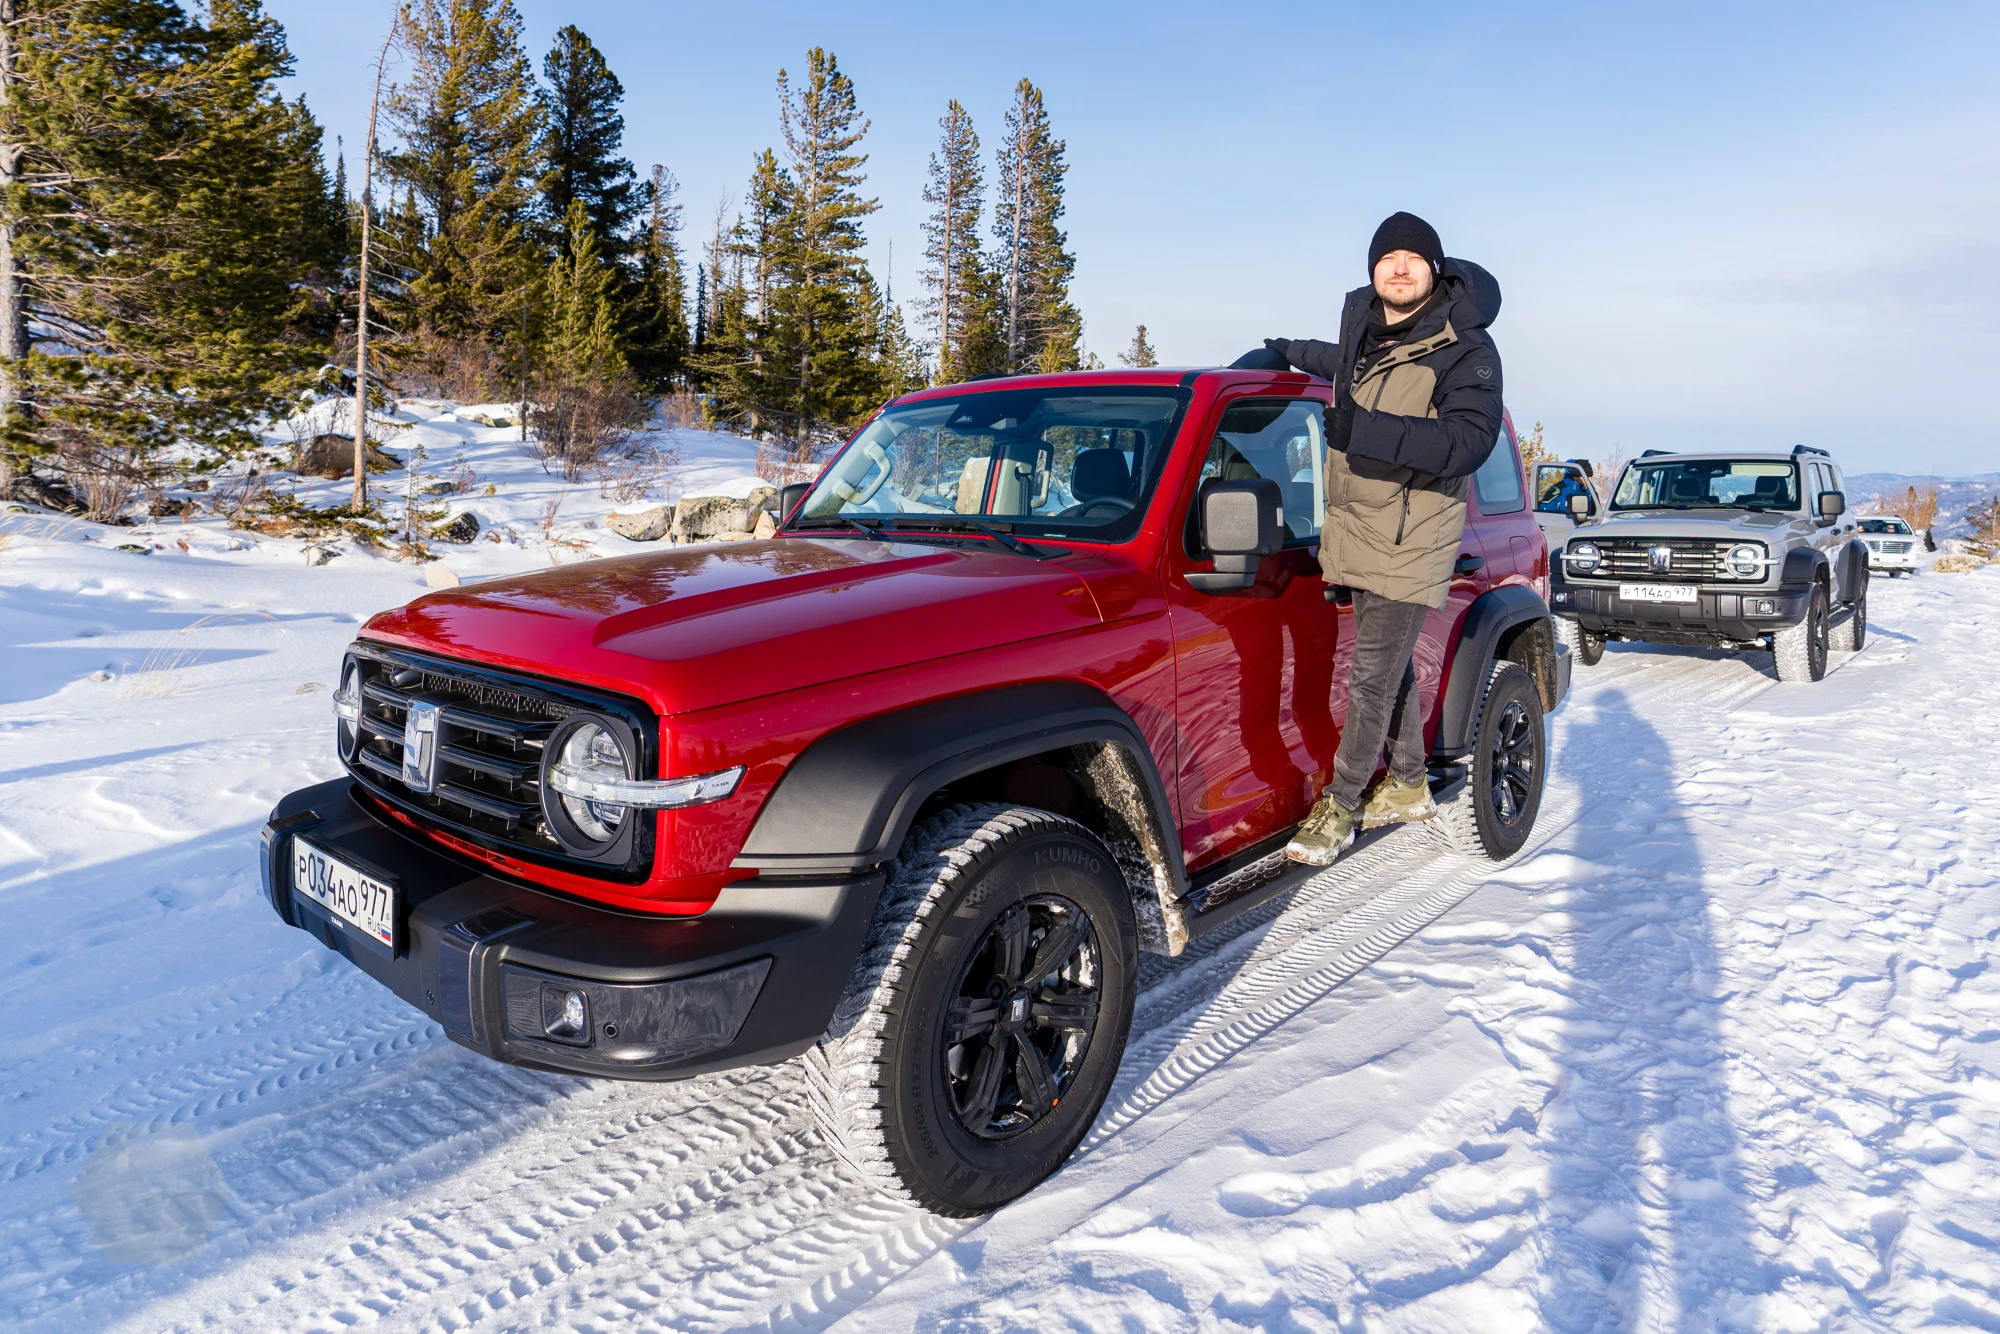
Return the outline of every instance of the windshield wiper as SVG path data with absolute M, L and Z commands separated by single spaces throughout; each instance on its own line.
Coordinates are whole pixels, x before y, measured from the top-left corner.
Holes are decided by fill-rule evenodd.
M 873 524 L 849 516 L 837 515 L 795 520 L 787 526 L 794 530 L 820 530 L 838 527 L 845 527 L 859 532 L 874 541 L 884 541 L 888 540 L 875 528 L 881 521 L 875 520 Z
M 918 522 L 912 525 L 897 523 L 889 525 L 891 531 L 899 531 L 928 529 L 977 533 L 989 537 L 1016 553 L 1038 560 L 1051 558 L 1048 554 L 1038 551 L 1013 536 L 1009 525 L 989 523 L 961 516 L 944 516 L 918 515 Z

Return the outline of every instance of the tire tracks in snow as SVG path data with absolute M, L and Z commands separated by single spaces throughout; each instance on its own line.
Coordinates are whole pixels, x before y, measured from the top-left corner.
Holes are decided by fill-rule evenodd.
M 221 1111 L 236 1128 L 215 1136 L 225 1170 L 252 1177 L 191 1275 L 128 1274 L 64 1300 L 63 1283 L 43 1285 L 21 1313 L 58 1327 L 322 1329 L 386 1320 L 399 1328 L 825 1328 L 976 1224 L 938 1219 L 876 1198 L 814 1140 L 799 1074 L 790 1066 L 738 1072 L 663 1087 L 577 1080 L 491 1066 L 450 1046 L 428 1023 L 396 1016 L 384 1009 L 305 1039 L 272 1040 L 191 1088 L 178 1073 L 122 1092 L 118 1103 L 167 1119 L 205 1121 Z M 1395 831 L 1300 887 L 1196 940 L 1178 961 L 1149 960 L 1121 1078 L 1079 1156 L 1096 1154 L 1142 1118 L 1350 980 L 1477 890 L 1499 868 L 1442 850 L 1421 831 Z M 91 1133 L 118 1108 L 57 1128 L 58 1146 L 22 1146 L 0 1162 L 0 1178 L 76 1161 Z M 350 1128 L 351 1152 L 313 1154 L 297 1121 L 268 1099 L 296 1091 L 314 1120 Z M 1576 789 L 1553 785 L 1526 856 L 1545 846 L 1583 810 Z M 199 1042 L 152 1024 L 138 1046 L 176 1049 Z M 61 1230 L 74 1267 L 90 1249 L 75 1224 Z M 228 1033 L 247 1023 L 204 1014 L 204 1034 Z M 1695 679 L 1669 687 L 1713 701 L 1714 683 Z M 283 1009 L 297 1031 L 313 1023 L 289 995 Z

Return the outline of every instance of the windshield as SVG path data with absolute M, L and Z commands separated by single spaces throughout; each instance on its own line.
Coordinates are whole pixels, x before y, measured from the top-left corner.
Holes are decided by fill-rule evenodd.
M 1792 510 L 1799 507 L 1799 484 L 1796 464 L 1788 461 L 1688 459 L 1633 464 L 1624 472 L 1612 501 L 1613 508 L 1674 508 L 1729 507 Z
M 973 519 L 1017 533 L 1116 542 L 1136 532 L 1144 508 L 1157 482 L 1188 395 L 1179 389 L 1095 387 L 1084 389 L 988 390 L 890 407 L 874 420 L 831 465 L 798 511 L 792 526 L 815 527 L 860 518 L 909 529 Z
M 1869 518 L 1861 521 L 1860 527 L 1863 534 L 1885 534 L 1910 535 L 1914 532 L 1905 521 L 1899 518 Z

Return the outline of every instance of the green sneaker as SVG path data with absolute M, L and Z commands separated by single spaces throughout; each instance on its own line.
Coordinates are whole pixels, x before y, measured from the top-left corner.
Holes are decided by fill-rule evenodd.
M 1340 807 L 1328 797 L 1322 795 L 1285 849 L 1286 858 L 1312 866 L 1329 866 L 1354 840 L 1356 829 L 1356 813 Z
M 1405 784 L 1391 776 L 1386 776 L 1368 796 L 1362 810 L 1361 824 L 1364 829 L 1373 829 L 1392 824 L 1426 821 L 1435 818 L 1438 812 L 1427 783 Z

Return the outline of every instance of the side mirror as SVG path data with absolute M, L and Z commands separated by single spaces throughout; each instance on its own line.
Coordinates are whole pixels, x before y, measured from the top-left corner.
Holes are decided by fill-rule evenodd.
M 1199 496 L 1202 542 L 1213 557 L 1214 572 L 1191 572 L 1186 576 L 1190 586 L 1206 594 L 1240 593 L 1254 587 L 1260 558 L 1281 552 L 1286 536 L 1280 486 L 1269 478 L 1210 482 Z
M 1843 514 L 1846 507 L 1843 493 L 1835 491 L 1823 491 L 1818 494 L 1818 512 L 1821 518 L 1828 521 L 1835 520 Z
M 779 492 L 776 519 L 781 523 L 791 516 L 810 491 L 812 484 L 808 482 L 801 482 L 784 485 Z
M 1568 512 L 1572 518 L 1580 523 L 1595 511 L 1595 501 L 1589 494 L 1580 493 L 1571 495 L 1567 501 Z

